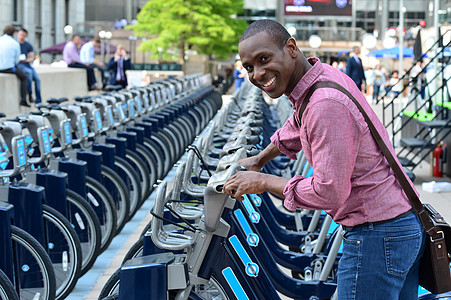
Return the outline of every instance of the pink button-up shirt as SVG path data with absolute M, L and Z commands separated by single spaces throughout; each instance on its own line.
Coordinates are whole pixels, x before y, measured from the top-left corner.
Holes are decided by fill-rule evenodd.
M 337 223 L 348 226 L 353 226 L 367 222 L 375 222 L 393 218 L 411 209 L 410 203 L 396 179 L 389 165 L 372 136 L 363 117 L 353 102 L 344 94 L 332 88 L 320 88 L 313 93 L 302 117 L 302 126 L 298 127 L 298 111 L 310 87 L 316 82 L 325 81 L 336 82 L 348 90 L 361 104 L 393 154 L 394 150 L 385 129 L 363 95 L 357 88 L 354 82 L 345 74 L 327 64 L 323 64 L 316 58 L 308 58 L 313 66 L 303 77 L 296 86 L 289 97 L 293 105 L 294 113 L 281 128 L 271 138 L 272 143 L 283 153 L 292 159 L 296 159 L 296 155 L 302 148 L 308 161 L 313 167 L 313 177 L 294 176 L 287 184 L 283 192 L 285 197 L 284 205 L 288 209 L 304 208 L 316 210 L 325 210 Z

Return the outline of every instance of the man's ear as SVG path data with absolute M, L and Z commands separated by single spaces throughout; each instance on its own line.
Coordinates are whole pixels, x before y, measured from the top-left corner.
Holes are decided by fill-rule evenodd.
M 290 38 L 286 43 L 285 48 L 286 46 L 291 57 L 296 58 L 298 54 L 298 48 L 296 44 L 296 42 L 294 38 Z

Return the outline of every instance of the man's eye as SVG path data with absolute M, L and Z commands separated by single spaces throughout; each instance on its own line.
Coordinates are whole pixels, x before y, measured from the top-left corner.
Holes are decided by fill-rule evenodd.
M 251 72 L 252 71 L 252 67 L 250 66 L 246 66 L 245 68 L 247 72 Z
M 267 62 L 269 60 L 269 56 L 262 56 L 261 58 L 261 62 Z

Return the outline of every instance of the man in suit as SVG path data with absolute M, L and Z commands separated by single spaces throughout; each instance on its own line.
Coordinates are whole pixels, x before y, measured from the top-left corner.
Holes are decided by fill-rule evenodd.
M 107 69 L 111 72 L 110 84 L 115 85 L 121 85 L 125 88 L 128 84 L 126 73 L 131 67 L 131 62 L 124 47 L 121 45 L 119 45 L 114 56 L 110 60 L 108 64 Z
M 359 89 L 362 90 L 362 84 L 366 84 L 366 80 L 364 71 L 361 60 L 358 56 L 360 53 L 360 47 L 358 46 L 354 46 L 353 48 L 353 52 L 354 54 L 349 57 L 347 61 L 346 73 L 356 84 Z

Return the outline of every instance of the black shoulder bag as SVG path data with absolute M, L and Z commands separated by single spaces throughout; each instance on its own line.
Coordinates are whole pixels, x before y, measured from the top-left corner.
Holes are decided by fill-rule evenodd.
M 449 259 L 451 247 L 451 227 L 437 211 L 429 204 L 422 204 L 414 190 L 411 186 L 406 175 L 400 167 L 392 154 L 361 105 L 348 91 L 338 84 L 333 82 L 325 81 L 314 84 L 310 89 L 301 105 L 299 113 L 299 126 L 301 123 L 302 115 L 314 91 L 319 88 L 332 88 L 340 91 L 350 98 L 354 103 L 362 114 L 374 138 L 393 171 L 395 176 L 403 189 L 420 220 L 429 238 L 427 239 L 425 251 L 421 259 L 419 275 L 420 285 L 435 294 L 451 291 L 451 282 L 450 263 Z

